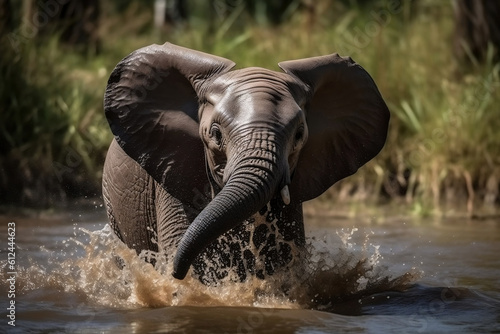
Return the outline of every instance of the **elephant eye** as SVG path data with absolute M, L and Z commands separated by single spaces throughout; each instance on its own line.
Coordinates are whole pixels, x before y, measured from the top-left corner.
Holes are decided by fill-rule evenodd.
M 295 133 L 293 147 L 293 152 L 297 151 L 301 149 L 303 144 L 304 144 L 306 134 L 304 124 L 301 124 L 297 129 Z
M 222 133 L 220 129 L 220 127 L 217 123 L 213 123 L 210 130 L 210 136 L 218 146 L 220 146 L 222 142 Z
M 303 139 L 304 135 L 304 127 L 302 124 L 297 130 L 295 134 L 295 139 L 296 143 L 300 142 Z

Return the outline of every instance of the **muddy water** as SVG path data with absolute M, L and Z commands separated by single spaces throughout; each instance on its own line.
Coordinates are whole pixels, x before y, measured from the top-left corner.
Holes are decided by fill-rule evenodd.
M 65 218 L 25 219 L 2 218 L 0 229 L 1 304 L 0 333 L 148 333 L 161 332 L 184 333 L 314 333 L 351 332 L 367 333 L 500 332 L 500 221 L 494 219 L 477 221 L 459 220 L 415 220 L 397 217 L 377 217 L 373 219 L 341 219 L 324 216 L 307 217 L 308 254 L 289 271 L 265 281 L 253 279 L 243 283 L 227 283 L 216 287 L 208 287 L 191 278 L 179 282 L 169 275 L 169 263 L 159 261 L 155 270 L 117 240 L 106 225 L 106 220 L 101 209 L 92 212 L 74 211 Z M 15 260 L 9 262 L 9 244 L 15 240 Z M 9 228 L 15 225 L 15 239 L 9 239 Z

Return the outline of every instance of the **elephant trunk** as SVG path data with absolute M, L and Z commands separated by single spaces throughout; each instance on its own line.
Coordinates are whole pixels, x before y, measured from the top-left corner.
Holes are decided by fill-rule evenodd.
M 268 203 L 276 192 L 276 188 L 285 186 L 287 181 L 278 165 L 275 154 L 271 158 L 263 159 L 261 154 L 259 158 L 249 157 L 239 160 L 234 171 L 229 178 L 226 184 L 222 189 L 197 217 L 189 227 L 180 242 L 174 260 L 173 276 L 178 279 L 183 279 L 186 275 L 190 266 L 198 254 L 221 235 L 244 221 Z

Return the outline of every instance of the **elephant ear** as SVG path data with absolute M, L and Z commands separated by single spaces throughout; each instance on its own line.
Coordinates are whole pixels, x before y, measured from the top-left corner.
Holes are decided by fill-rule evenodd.
M 104 108 L 106 116 L 116 140 L 126 153 L 140 164 L 153 178 L 167 189 L 176 190 L 186 188 L 206 177 L 202 142 L 199 136 L 198 103 L 206 88 L 215 77 L 230 70 L 234 65 L 233 61 L 166 43 L 162 45 L 152 45 L 135 51 L 118 63 L 109 78 L 104 99 Z M 187 180 L 182 179 L 185 174 Z
M 300 80 L 305 86 L 307 98 L 305 108 L 309 133 L 308 140 L 301 152 L 291 187 L 293 192 L 299 196 L 301 201 L 313 199 L 321 194 L 337 181 L 354 173 L 379 152 L 385 143 L 390 115 L 387 107 L 373 80 L 367 72 L 349 57 L 341 57 L 337 54 L 325 56 L 282 62 L 279 65 L 285 72 Z

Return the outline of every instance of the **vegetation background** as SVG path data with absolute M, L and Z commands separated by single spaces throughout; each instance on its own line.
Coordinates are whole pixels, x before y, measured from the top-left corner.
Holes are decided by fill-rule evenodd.
M 103 114 L 102 99 L 107 80 L 115 65 L 133 50 L 154 43 L 161 44 L 167 41 L 234 60 L 238 67 L 261 66 L 277 70 L 278 61 L 335 53 L 351 56 L 373 76 L 392 113 L 387 144 L 380 154 L 353 176 L 340 182 L 322 196 L 325 209 L 334 201 L 355 208 L 362 204 L 392 203 L 406 212 L 422 215 L 432 214 L 447 215 L 458 211 L 472 216 L 498 213 L 500 201 L 500 68 L 498 48 L 500 44 L 500 6 L 496 1 L 390 0 L 373 1 L 351 0 L 232 0 L 146 1 L 0 0 L 0 207 L 60 207 L 76 198 L 100 196 L 100 177 L 105 154 L 112 137 Z

